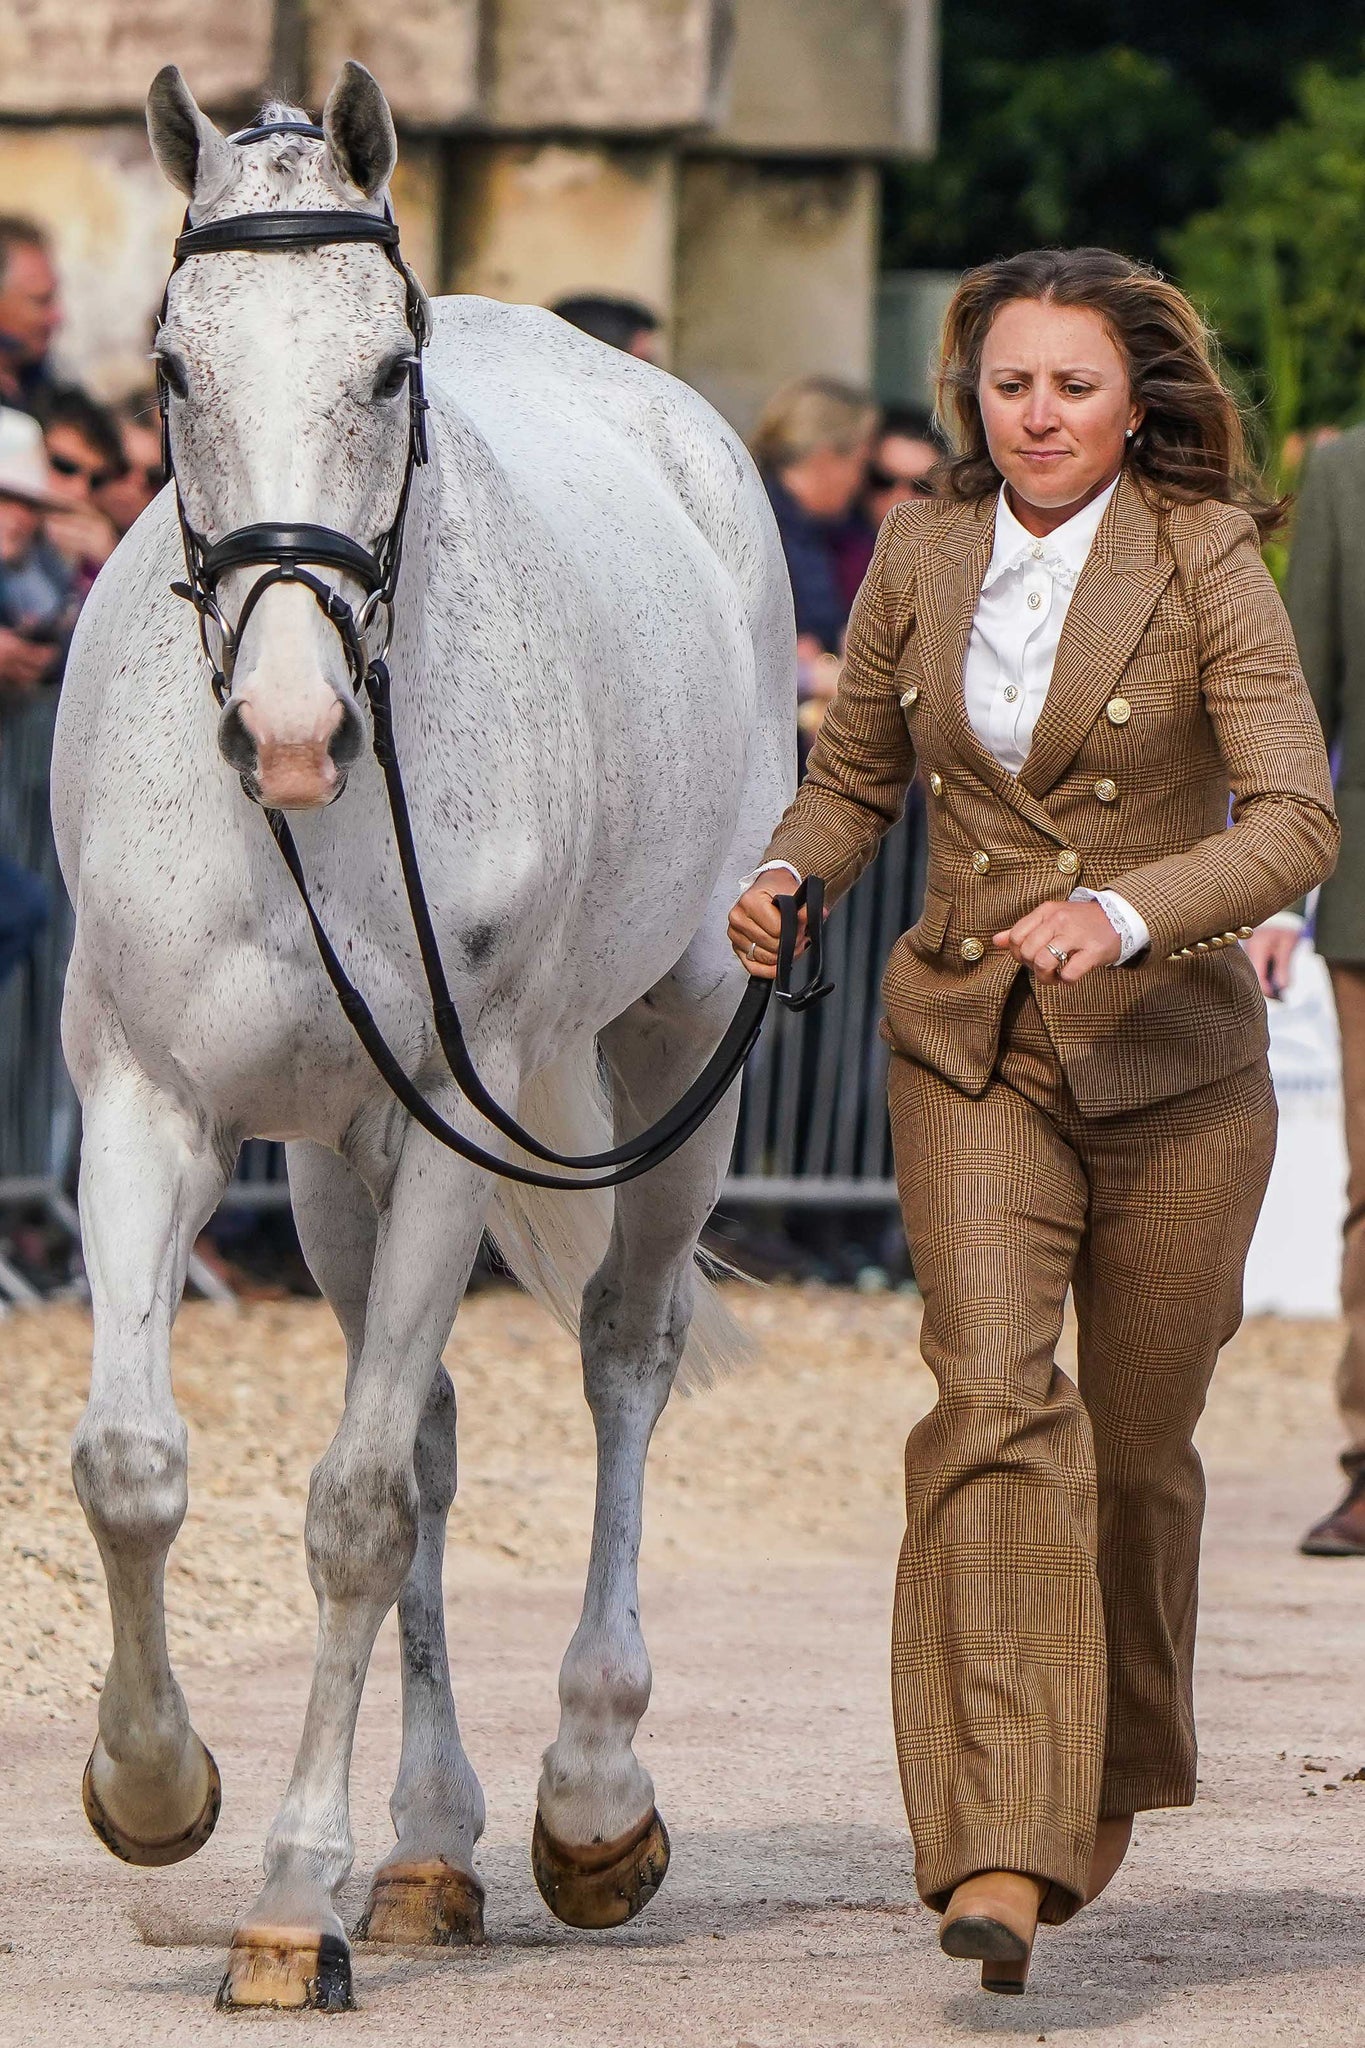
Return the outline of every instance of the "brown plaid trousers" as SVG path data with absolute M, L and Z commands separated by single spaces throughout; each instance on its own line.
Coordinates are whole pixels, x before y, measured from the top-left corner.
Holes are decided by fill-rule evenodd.
M 1062 1919 L 1081 1901 L 1097 1818 L 1192 1800 L 1196 1757 L 1190 1693 L 1203 1476 L 1191 1440 L 1218 1350 L 1238 1325 L 1245 1257 L 1273 1157 L 1275 1121 L 1263 999 L 1237 938 L 1330 871 L 1338 842 L 1327 761 L 1288 625 L 1245 514 L 1216 502 L 1157 510 L 1125 475 L 1074 593 L 1029 757 L 1017 777 L 997 764 L 969 727 L 961 685 L 968 635 L 993 539 L 993 506 L 930 501 L 899 508 L 887 521 L 851 623 L 845 671 L 801 788 L 767 849 L 840 891 L 854 881 L 899 813 L 916 767 L 927 785 L 928 879 L 924 916 L 895 946 L 885 980 L 892 1122 L 906 1231 L 925 1305 L 921 1345 L 941 1398 L 906 1444 L 907 1518 L 893 1625 L 893 1708 L 921 1894 L 936 1907 L 973 1871 L 1016 1868 L 1049 1880 L 1044 1917 Z M 991 936 L 1077 884 L 1118 889 L 1147 920 L 1151 949 L 1128 967 L 1037 990 Z M 1078 1386 L 1053 1361 L 1069 1286 L 1081 1332 Z

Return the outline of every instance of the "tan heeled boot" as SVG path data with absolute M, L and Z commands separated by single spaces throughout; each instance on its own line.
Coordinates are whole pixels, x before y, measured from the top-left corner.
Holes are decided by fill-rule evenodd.
M 999 1871 L 982 1873 L 963 1881 L 954 1891 L 944 1915 L 940 1932 L 940 1947 L 954 1958 L 981 1960 L 981 1982 L 983 1990 L 1009 1994 L 1020 1994 L 1025 1988 L 1039 1908 L 1046 1886 L 1035 1878 L 1015 1872 Z

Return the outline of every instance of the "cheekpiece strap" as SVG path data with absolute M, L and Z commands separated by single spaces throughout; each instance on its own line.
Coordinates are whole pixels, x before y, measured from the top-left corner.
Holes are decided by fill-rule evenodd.
M 372 242 L 396 250 L 400 238 L 397 223 L 391 219 L 340 210 L 271 212 L 227 218 L 183 229 L 175 244 L 174 257 L 177 266 L 190 256 L 228 251 L 271 251 L 353 242 Z

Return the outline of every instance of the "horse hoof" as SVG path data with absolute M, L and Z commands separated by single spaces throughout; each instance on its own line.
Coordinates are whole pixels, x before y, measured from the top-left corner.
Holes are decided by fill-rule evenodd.
M 350 1955 L 345 1941 L 331 1932 L 318 1933 L 300 1929 L 245 1929 L 234 1936 L 225 1973 L 215 2001 L 219 2010 L 274 2009 L 338 2012 L 353 2009 Z
M 129 1864 L 146 1867 L 166 1866 L 186 1859 L 196 1853 L 212 1835 L 219 1817 L 222 1795 L 221 1778 L 212 1754 L 200 1743 L 208 1780 L 207 1792 L 199 1814 L 189 1827 L 172 1836 L 146 1841 L 135 1839 L 118 1826 L 101 1801 L 94 1784 L 93 1767 L 98 1746 L 98 1739 L 85 1768 L 82 1783 L 82 1804 L 91 1827 L 111 1853 Z
M 474 1874 L 459 1870 L 440 1857 L 428 1860 L 382 1866 L 375 1874 L 366 1907 L 354 1931 L 354 1939 L 405 1946 L 477 1946 L 485 1941 L 483 1915 L 484 1887 Z
M 656 1809 L 635 1829 L 614 1841 L 575 1849 L 556 1842 L 550 1835 L 538 1810 L 533 1834 L 532 1868 L 540 1894 L 553 1914 L 565 1924 L 584 1929 L 601 1929 L 625 1925 L 648 1905 L 663 1883 L 670 1857 L 669 1836 Z

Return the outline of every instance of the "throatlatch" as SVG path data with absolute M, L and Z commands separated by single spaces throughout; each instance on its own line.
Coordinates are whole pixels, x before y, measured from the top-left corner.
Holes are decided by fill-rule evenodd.
M 354 685 L 372 707 L 374 753 L 383 775 L 402 873 L 442 1053 L 461 1094 L 490 1125 L 531 1157 L 587 1179 L 516 1165 L 481 1147 L 442 1117 L 408 1076 L 343 967 L 311 901 L 297 846 L 282 812 L 266 810 L 267 822 L 301 898 L 324 969 L 359 1041 L 389 1089 L 417 1123 L 450 1150 L 497 1176 L 527 1185 L 567 1190 L 615 1187 L 654 1168 L 687 1141 L 728 1093 L 759 1036 L 772 993 L 789 1009 L 801 1010 L 831 992 L 823 977 L 824 885 L 818 877 L 808 877 L 795 893 L 777 899 L 781 925 L 775 981 L 751 978 L 736 1014 L 706 1067 L 671 1110 L 640 1134 L 598 1154 L 563 1155 L 542 1144 L 489 1094 L 476 1071 L 446 976 L 421 876 L 406 794 L 394 742 L 390 673 L 386 663 L 413 474 L 428 458 L 422 353 L 430 334 L 426 300 L 399 251 L 399 231 L 386 206 L 384 216 L 320 210 L 241 215 L 195 227 L 187 220 L 175 246 L 173 272 L 190 258 L 228 251 L 263 253 L 361 241 L 378 244 L 403 279 L 413 354 L 408 358 L 409 422 L 405 469 L 395 519 L 373 551 L 335 529 L 300 523 L 256 522 L 211 543 L 190 525 L 175 476 L 169 434 L 170 391 L 164 369 L 158 368 L 165 472 L 172 481 L 186 565 L 186 580 L 170 587 L 194 607 L 217 703 L 227 702 L 242 631 L 267 589 L 288 582 L 308 589 L 342 641 Z M 233 569 L 261 566 L 232 624 L 225 617 L 215 595 L 220 577 Z M 242 147 L 278 132 L 326 139 L 312 123 L 280 122 L 249 129 L 229 138 Z M 315 571 L 321 566 L 353 577 L 366 593 L 358 611 Z M 804 985 L 792 988 L 800 911 L 806 909 L 810 965 Z M 371 653 L 367 638 L 382 611 L 381 645 Z

